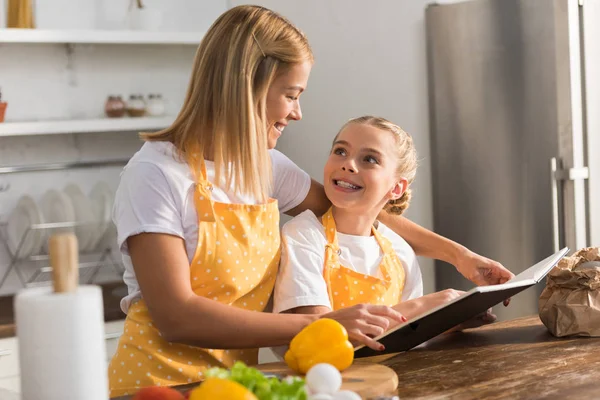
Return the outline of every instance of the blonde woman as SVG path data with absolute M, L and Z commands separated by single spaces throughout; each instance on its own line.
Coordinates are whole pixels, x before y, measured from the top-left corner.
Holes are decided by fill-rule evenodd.
M 111 396 L 123 395 L 148 385 L 175 385 L 200 380 L 205 369 L 212 366 L 231 366 L 236 359 L 252 364 L 257 362 L 257 347 L 286 345 L 302 328 L 320 316 L 312 315 L 281 315 L 262 312 L 272 292 L 279 263 L 279 212 L 295 215 L 307 209 L 323 213 L 329 206 L 322 187 L 280 153 L 272 149 L 288 123 L 302 119 L 299 98 L 306 86 L 314 58 L 304 35 L 283 17 L 263 7 L 240 6 L 228 10 L 215 21 L 202 41 L 197 52 L 184 105 L 172 126 L 160 132 L 142 135 L 146 142 L 124 169 L 116 197 L 113 217 L 118 229 L 118 240 L 126 270 L 124 278 L 130 292 L 120 303 L 127 315 L 124 334 L 109 367 Z M 404 220 L 398 220 L 388 225 L 420 244 L 416 251 L 459 263 L 464 272 L 475 275 L 481 266 L 495 272 L 492 280 L 502 280 L 508 272 L 497 264 Z M 326 314 L 344 325 L 353 341 L 378 349 L 383 347 L 370 338 L 389 326 L 389 320 L 400 321 L 405 317 L 388 306 L 359 305 Z
M 363 303 L 391 306 L 409 319 L 457 297 L 461 293 L 452 289 L 423 296 L 422 276 L 414 251 L 404 239 L 377 219 L 383 211 L 393 215 L 401 215 L 409 205 L 411 194 L 409 186 L 415 178 L 417 167 L 417 154 L 411 137 L 398 126 L 383 118 L 365 116 L 348 121 L 336 136 L 324 169 L 324 189 L 333 206 L 323 215 L 316 215 L 312 210 L 306 210 L 284 225 L 282 232 L 282 256 L 274 297 L 274 312 L 309 314 L 322 314 Z M 469 323 L 469 327 L 495 321 L 495 315 L 485 313 Z

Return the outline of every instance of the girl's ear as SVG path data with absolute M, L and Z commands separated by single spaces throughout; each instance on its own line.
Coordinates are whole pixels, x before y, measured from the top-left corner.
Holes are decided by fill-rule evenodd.
M 392 188 L 390 194 L 390 199 L 392 200 L 396 200 L 400 198 L 404 193 L 408 187 L 408 183 L 407 179 L 403 178 L 400 181 L 396 182 L 394 186 Z

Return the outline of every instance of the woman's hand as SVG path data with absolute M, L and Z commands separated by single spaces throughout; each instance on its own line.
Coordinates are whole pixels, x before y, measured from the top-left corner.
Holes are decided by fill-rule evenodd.
M 398 323 L 402 323 L 407 320 L 401 313 L 388 306 L 380 305 L 360 304 L 354 306 L 327 313 L 321 315 L 321 318 L 328 318 L 336 320 L 344 326 L 348 333 L 349 339 L 354 345 L 359 344 L 363 344 L 377 351 L 383 351 L 386 347 L 373 339 L 386 331 L 390 325 L 390 321 Z
M 492 285 L 504 283 L 513 278 L 515 275 L 499 263 L 495 261 L 477 254 L 463 247 L 457 255 L 453 264 L 462 275 L 477 285 Z M 506 299 L 503 304 L 506 306 L 510 303 L 510 299 Z

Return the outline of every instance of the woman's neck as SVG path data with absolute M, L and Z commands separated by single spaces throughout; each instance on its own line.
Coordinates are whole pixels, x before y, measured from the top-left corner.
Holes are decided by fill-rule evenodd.
M 370 236 L 372 233 L 372 228 L 376 220 L 378 214 L 374 211 L 362 212 L 357 212 L 354 210 L 337 208 L 336 206 L 332 206 L 332 212 L 335 222 L 337 231 L 344 234 L 359 236 Z

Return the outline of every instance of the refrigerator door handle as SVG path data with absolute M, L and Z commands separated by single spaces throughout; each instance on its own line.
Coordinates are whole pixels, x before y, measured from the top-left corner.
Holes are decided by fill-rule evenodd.
M 558 159 L 554 157 L 550 159 L 551 175 L 552 209 L 553 246 L 554 252 L 558 252 L 560 249 L 560 231 L 559 208 L 559 200 L 558 181 L 560 180 L 557 175 L 558 169 Z
M 559 158 L 554 157 L 550 159 L 551 173 L 552 208 L 553 232 L 553 246 L 555 253 L 561 249 L 560 236 L 561 223 L 560 220 L 561 195 L 561 191 L 559 189 L 559 182 L 567 180 L 584 180 L 589 179 L 589 167 L 572 168 L 563 170 L 561 167 Z

